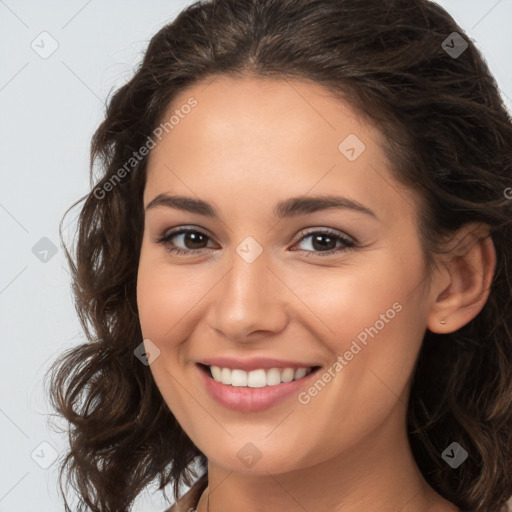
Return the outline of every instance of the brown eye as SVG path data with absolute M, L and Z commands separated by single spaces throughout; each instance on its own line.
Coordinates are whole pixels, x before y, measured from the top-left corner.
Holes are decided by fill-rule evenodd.
M 307 245 L 311 248 L 307 249 L 302 249 L 308 257 L 312 254 L 317 254 L 321 256 L 331 255 L 336 253 L 340 253 L 356 246 L 354 241 L 342 235 L 338 232 L 327 229 L 311 231 L 305 233 L 301 232 L 302 236 L 298 243 L 300 243 L 308 239 L 312 239 Z
M 178 254 L 189 254 L 207 248 L 206 245 L 209 239 L 208 235 L 195 229 L 186 228 L 181 228 L 181 229 L 167 233 L 158 239 L 157 242 L 163 244 L 166 250 Z M 175 247 L 173 240 L 177 240 L 180 244 L 185 246 L 185 248 Z

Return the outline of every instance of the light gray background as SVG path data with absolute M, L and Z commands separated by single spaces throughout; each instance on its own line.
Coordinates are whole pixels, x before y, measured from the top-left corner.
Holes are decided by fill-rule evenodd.
M 81 330 L 72 301 L 69 275 L 58 235 L 58 225 L 66 208 L 89 190 L 88 163 L 90 138 L 103 117 L 104 100 L 111 89 L 124 83 L 131 75 L 152 35 L 191 1 L 75 0 L 48 1 L 0 0 L 0 134 L 1 160 L 0 215 L 1 237 L 0 314 L 3 350 L 0 359 L 0 512 L 46 512 L 64 510 L 57 492 L 57 461 L 45 469 L 37 465 L 52 462 L 52 450 L 63 455 L 67 437 L 58 435 L 47 427 L 48 404 L 43 392 L 42 377 L 48 366 L 62 350 L 83 341 Z M 445 0 L 437 2 L 447 9 L 482 51 L 510 109 L 512 105 L 512 0 Z M 135 511 L 161 511 L 168 505 L 149 488 L 136 503 Z M 57 253 L 43 262 L 31 250 L 45 236 L 57 247 Z M 51 38 L 39 35 L 46 30 L 58 44 L 56 51 L 44 60 L 31 47 L 32 41 L 42 52 L 51 48 Z M 64 234 L 69 245 L 74 232 L 77 208 L 66 217 Z

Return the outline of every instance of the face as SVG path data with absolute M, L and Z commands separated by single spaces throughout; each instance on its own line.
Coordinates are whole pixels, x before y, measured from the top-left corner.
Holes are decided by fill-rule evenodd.
M 145 225 L 138 274 L 137 298 L 142 331 L 148 351 L 159 354 L 149 366 L 161 394 L 186 433 L 210 461 L 231 471 L 274 474 L 305 468 L 334 457 L 342 457 L 360 447 L 402 435 L 409 383 L 427 323 L 428 307 L 425 297 L 425 269 L 416 220 L 419 199 L 394 179 L 380 144 L 380 134 L 349 107 L 317 84 L 280 80 L 215 78 L 184 91 L 174 101 L 166 119 L 177 109 L 179 119 L 150 152 L 144 193 Z M 250 454 L 260 459 L 253 465 L 247 462 Z M 180 195 L 190 201 L 170 199 Z

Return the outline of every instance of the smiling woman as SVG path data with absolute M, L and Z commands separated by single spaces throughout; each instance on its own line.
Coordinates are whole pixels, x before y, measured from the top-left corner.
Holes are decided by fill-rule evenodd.
M 106 116 L 93 138 L 92 163 L 100 159 L 105 171 L 81 209 L 75 264 L 68 252 L 80 318 L 90 341 L 67 352 L 51 368 L 50 396 L 56 411 L 70 422 L 70 450 L 60 468 L 72 482 L 83 507 L 100 512 L 129 510 L 142 490 L 158 477 L 161 491 L 171 482 L 176 502 L 169 511 L 301 511 L 504 512 L 512 492 L 512 316 L 508 314 L 512 301 L 512 204 L 504 193 L 512 180 L 512 124 L 487 67 L 475 45 L 444 10 L 428 0 L 295 0 L 218 0 L 194 3 L 153 37 L 138 72 L 110 100 Z M 180 499 L 180 484 L 194 487 Z

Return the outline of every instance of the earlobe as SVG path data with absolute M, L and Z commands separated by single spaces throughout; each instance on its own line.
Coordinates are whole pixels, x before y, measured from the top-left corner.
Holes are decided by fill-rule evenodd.
M 468 323 L 479 314 L 488 299 L 496 262 L 496 255 L 494 245 L 487 225 L 473 223 L 463 227 L 450 242 L 450 248 L 447 253 L 443 255 L 443 263 L 444 271 L 432 288 L 432 294 L 433 300 L 428 317 L 427 326 L 430 331 L 437 333 L 447 333 L 455 331 Z

